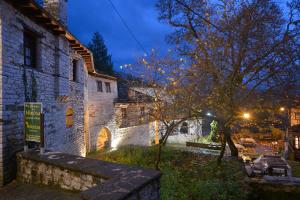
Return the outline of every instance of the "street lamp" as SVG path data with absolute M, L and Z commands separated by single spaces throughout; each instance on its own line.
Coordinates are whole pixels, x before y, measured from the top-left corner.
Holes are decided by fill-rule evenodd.
M 280 112 L 282 112 L 284 117 L 283 123 L 284 123 L 285 130 L 283 134 L 284 142 L 284 151 L 285 149 L 284 155 L 285 159 L 287 159 L 289 155 L 289 135 L 290 119 L 290 114 L 289 109 L 285 109 L 285 107 L 280 107 Z
M 248 113 L 244 113 L 243 116 L 244 119 L 250 119 L 251 115 Z

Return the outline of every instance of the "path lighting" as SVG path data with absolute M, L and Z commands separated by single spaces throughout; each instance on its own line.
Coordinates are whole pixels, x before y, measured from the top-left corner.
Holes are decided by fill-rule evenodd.
M 249 119 L 250 118 L 250 114 L 248 113 L 244 113 L 243 116 L 244 119 Z

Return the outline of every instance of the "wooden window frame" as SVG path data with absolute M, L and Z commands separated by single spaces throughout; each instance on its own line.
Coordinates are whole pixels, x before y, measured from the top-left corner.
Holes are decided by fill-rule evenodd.
M 121 114 L 122 118 L 127 118 L 127 109 L 125 108 L 121 108 Z
M 96 81 L 97 87 L 97 92 L 103 92 L 103 86 L 102 81 L 98 80 Z
M 78 60 L 74 59 L 72 61 L 72 81 L 77 82 L 79 81 L 78 72 Z
M 145 107 L 143 106 L 141 107 L 140 108 L 140 115 L 143 116 L 145 115 Z
M 37 44 L 39 36 L 35 33 L 31 31 L 28 29 L 24 29 L 23 34 L 23 40 L 24 66 L 32 68 L 37 68 Z M 26 54 L 29 52 L 29 55 Z
M 105 82 L 106 93 L 111 93 L 111 86 L 110 82 Z

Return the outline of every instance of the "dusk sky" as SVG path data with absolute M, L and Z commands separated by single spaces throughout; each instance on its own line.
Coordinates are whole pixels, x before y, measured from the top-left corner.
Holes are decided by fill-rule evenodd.
M 71 1 L 68 1 L 69 19 L 69 30 L 86 45 L 91 39 L 93 32 L 98 31 L 103 37 L 110 53 L 113 59 L 115 69 L 118 70 L 120 65 L 128 64 L 132 64 L 136 62 L 138 57 L 143 56 L 144 53 L 137 43 L 131 36 L 125 27 L 109 2 L 109 0 L 88 0 L 82 1 L 75 0 Z M 137 38 L 147 51 L 151 50 L 153 48 L 158 49 L 162 52 L 166 51 L 169 47 L 165 40 L 166 35 L 172 31 L 169 26 L 158 21 L 157 17 L 158 13 L 155 7 L 155 0 L 111 0 Z

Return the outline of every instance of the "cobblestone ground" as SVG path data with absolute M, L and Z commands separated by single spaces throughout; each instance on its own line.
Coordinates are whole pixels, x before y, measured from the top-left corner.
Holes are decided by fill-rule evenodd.
M 81 199 L 79 193 L 74 193 L 52 188 L 42 186 L 32 185 L 21 184 L 16 182 L 14 182 L 2 188 L 0 188 L 0 200 L 79 200 Z

